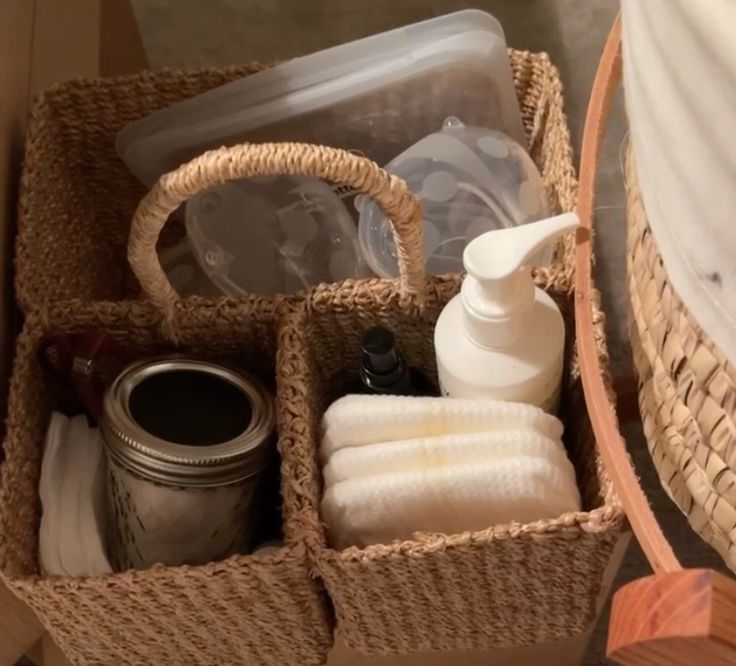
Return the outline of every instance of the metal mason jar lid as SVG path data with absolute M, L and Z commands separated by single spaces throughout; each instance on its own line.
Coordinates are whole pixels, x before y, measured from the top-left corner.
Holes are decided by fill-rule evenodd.
M 224 485 L 240 481 L 260 472 L 272 457 L 274 447 L 275 411 L 272 397 L 258 380 L 220 364 L 198 359 L 174 355 L 135 362 L 124 369 L 106 392 L 103 404 L 103 412 L 100 424 L 108 456 L 116 462 L 143 477 L 166 485 L 207 487 Z M 251 413 L 239 416 L 249 419 L 243 430 L 222 441 L 199 444 L 186 444 L 170 441 L 154 434 L 140 424 L 131 406 L 135 391 L 148 380 L 160 378 L 167 373 L 173 373 L 168 379 L 172 382 L 176 381 L 175 373 L 184 373 L 179 377 L 203 377 L 204 381 L 218 380 L 240 392 L 247 402 Z M 143 406 L 147 410 L 156 410 L 159 403 L 149 395 Z M 173 396 L 160 396 L 169 400 Z M 188 423 L 180 423 L 184 429 Z M 214 397 L 205 395 L 203 399 Z

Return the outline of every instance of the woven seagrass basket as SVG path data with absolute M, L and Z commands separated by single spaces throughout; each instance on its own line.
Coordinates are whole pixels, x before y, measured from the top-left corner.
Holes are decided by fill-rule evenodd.
M 29 318 L 17 345 L 0 482 L 0 575 L 17 595 L 28 602 L 65 653 L 77 663 L 322 663 L 332 639 L 331 615 L 315 573 L 323 576 L 348 643 L 365 650 L 383 653 L 450 647 L 478 647 L 529 643 L 581 633 L 593 618 L 604 570 L 623 523 L 621 511 L 595 454 L 570 345 L 565 403 L 569 452 L 575 463 L 585 504 L 583 512 L 528 526 L 495 526 L 482 533 L 428 538 L 426 542 L 394 545 L 368 553 L 327 549 L 315 512 L 320 480 L 314 466 L 313 420 L 331 394 L 334 381 L 352 359 L 346 347 L 368 321 L 384 321 L 396 328 L 413 362 L 432 368 L 430 328 L 439 309 L 457 288 L 458 278 L 425 280 L 421 272 L 417 206 L 402 183 L 355 156 L 321 147 L 289 144 L 237 146 L 204 155 L 163 178 L 136 209 L 144 192 L 114 153 L 113 139 L 123 124 L 146 113 L 258 69 L 250 66 L 217 71 L 148 73 L 122 79 L 68 83 L 45 94 L 33 113 L 23 180 L 17 256 L 17 296 Z M 277 358 L 284 548 L 271 556 L 237 556 L 201 567 L 162 567 L 92 579 L 47 578 L 39 575 L 36 555 L 39 514 L 37 487 L 43 436 L 52 407 L 36 355 L 42 336 L 61 330 L 82 330 L 104 326 L 141 354 L 169 349 L 241 355 L 268 376 Z M 320 286 L 304 298 L 180 299 L 163 275 L 154 250 L 183 231 L 166 223 L 168 214 L 195 192 L 228 178 L 282 172 L 305 173 L 348 184 L 373 196 L 395 222 L 403 276 L 397 281 L 360 281 Z M 531 150 L 556 210 L 574 207 L 576 185 L 558 75 L 546 55 L 511 51 L 514 79 Z M 559 245 L 553 264 L 537 271 L 537 281 L 556 295 L 567 317 L 571 341 L 572 236 Z M 312 332 L 325 333 L 324 345 L 336 345 L 338 369 L 326 363 L 309 376 L 289 373 L 290 359 L 311 364 L 325 352 L 307 347 Z M 454 594 L 465 575 L 478 583 L 476 594 Z M 598 336 L 598 351 L 605 362 L 604 338 Z
M 566 318 L 568 334 L 567 367 L 561 413 L 566 429 L 565 444 L 575 467 L 584 510 L 529 524 L 489 525 L 485 531 L 447 535 L 429 534 L 415 540 L 344 550 L 331 549 L 319 515 L 322 481 L 317 455 L 320 417 L 332 400 L 336 399 L 359 363 L 360 335 L 368 327 L 379 323 L 393 330 L 409 364 L 434 374 L 433 329 L 438 313 L 460 287 L 460 277 L 430 278 L 411 296 L 395 282 L 362 282 L 312 291 L 303 305 L 286 318 L 280 334 L 278 361 L 280 396 L 278 416 L 283 448 L 291 450 L 300 470 L 292 476 L 300 486 L 299 515 L 292 518 L 309 537 L 310 551 L 336 609 L 339 630 L 349 646 L 371 654 L 386 654 L 428 650 L 501 647 L 545 642 L 580 634 L 592 623 L 599 603 L 603 576 L 622 528 L 623 515 L 598 458 L 575 366 L 571 292 L 555 282 L 555 276 L 538 276 L 538 283 L 557 299 Z M 605 368 L 607 363 L 601 317 L 597 320 L 597 346 Z
M 271 664 L 323 664 L 332 641 L 332 616 L 321 585 L 311 576 L 304 539 L 296 525 L 286 521 L 281 525 L 285 545 L 274 553 L 262 556 L 240 555 L 202 566 L 156 567 L 90 578 L 43 576 L 37 563 L 40 510 L 38 487 L 42 449 L 51 411 L 56 408 L 37 350 L 47 334 L 106 328 L 138 357 L 173 351 L 227 358 L 273 383 L 277 314 L 270 303 L 255 298 L 250 301 L 192 308 L 178 313 L 176 343 L 162 330 L 160 310 L 146 302 L 54 304 L 29 316 L 18 340 L 11 384 L 3 462 L 0 468 L 0 575 L 11 590 L 32 609 L 68 659 L 74 664 Z M 289 484 L 282 486 L 284 513 L 294 497 Z M 286 451 L 281 467 L 290 465 Z
M 23 311 L 64 300 L 120 300 L 140 296 L 140 286 L 133 277 L 126 259 L 130 222 L 145 190 L 115 153 L 116 135 L 126 124 L 160 108 L 262 69 L 258 64 L 222 69 L 209 69 L 186 73 L 173 71 L 148 72 L 121 78 L 73 81 L 54 87 L 42 95 L 35 105 L 30 120 L 21 186 L 16 259 L 16 294 Z M 569 137 L 562 107 L 560 78 L 546 55 L 509 50 L 515 86 L 526 129 L 548 183 L 569 177 Z M 160 248 L 174 244 L 184 233 L 183 224 L 167 223 L 158 242 Z M 192 184 L 204 190 L 218 175 L 210 170 Z M 172 191 L 160 191 L 160 200 L 170 206 Z M 357 145 L 349 147 L 364 150 L 369 147 Z M 281 142 L 285 137 L 268 137 Z M 392 98 L 393 105 L 402 103 Z

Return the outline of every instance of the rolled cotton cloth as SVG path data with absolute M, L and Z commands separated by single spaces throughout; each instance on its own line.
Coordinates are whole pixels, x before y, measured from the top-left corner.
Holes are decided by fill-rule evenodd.
M 326 488 L 349 479 L 388 473 L 425 470 L 435 467 L 462 464 L 487 463 L 515 456 L 524 455 L 546 458 L 558 465 L 569 464 L 566 452 L 561 441 L 552 439 L 532 430 L 504 430 L 496 431 L 444 435 L 355 446 L 339 449 L 332 454 L 323 471 Z
M 326 523 L 331 544 L 337 548 L 368 545 L 410 539 L 415 532 L 438 532 L 448 534 L 481 530 L 497 524 L 525 523 L 554 518 L 580 509 L 580 498 L 571 464 L 554 463 L 546 458 L 522 455 L 487 463 L 455 465 L 361 477 L 339 482 L 326 489 L 322 503 L 322 516 Z
M 410 397 L 349 395 L 338 400 L 330 406 L 323 416 L 320 452 L 324 462 L 336 451 L 344 448 L 380 442 L 463 433 L 521 429 L 530 429 L 554 440 L 560 440 L 563 430 L 562 422 L 538 408 L 529 404 L 479 399 L 427 398 Z

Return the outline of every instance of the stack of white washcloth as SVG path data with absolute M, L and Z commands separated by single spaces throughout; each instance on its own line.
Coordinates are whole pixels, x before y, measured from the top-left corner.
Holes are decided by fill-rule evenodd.
M 41 569 L 46 575 L 96 576 L 112 572 L 105 550 L 102 527 L 105 523 L 105 460 L 101 436 L 98 430 L 89 426 L 85 416 L 69 418 L 59 413 L 53 413 L 47 433 L 39 486 L 42 509 L 42 516 L 39 535 L 39 561 Z
M 333 403 L 323 417 L 321 451 L 325 489 L 321 510 L 333 547 L 364 546 L 412 538 L 416 532 L 453 533 L 475 531 L 510 522 L 527 523 L 580 510 L 580 497 L 572 464 L 567 457 L 561 438 L 563 429 L 560 420 L 528 404 L 483 400 L 349 395 Z

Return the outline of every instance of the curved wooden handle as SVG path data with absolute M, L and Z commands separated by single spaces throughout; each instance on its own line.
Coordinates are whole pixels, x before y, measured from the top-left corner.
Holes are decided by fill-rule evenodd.
M 600 453 L 635 534 L 651 565 L 656 572 L 671 572 L 680 570 L 681 566 L 664 535 L 639 484 L 618 428 L 618 423 L 602 379 L 602 371 L 594 343 L 591 303 L 592 285 L 592 227 L 594 191 L 597 161 L 604 127 L 621 74 L 620 40 L 621 36 L 620 15 L 610 30 L 597 70 L 586 115 L 581 154 L 579 194 L 577 211 L 580 219 L 576 248 L 575 303 L 576 332 L 581 375 L 586 403 Z
M 421 239 L 421 209 L 416 199 L 401 179 L 388 173 L 371 161 L 343 150 L 310 144 L 288 143 L 265 143 L 261 144 L 242 144 L 210 151 L 162 176 L 140 203 L 132 220 L 128 248 L 128 259 L 145 295 L 161 310 L 166 320 L 171 320 L 175 306 L 180 298 L 171 285 L 160 264 L 156 250 L 156 244 L 162 229 L 171 213 L 189 198 L 210 187 L 235 179 L 263 175 L 309 175 L 349 186 L 373 199 L 392 224 L 397 250 L 401 286 L 405 293 L 422 293 L 424 282 L 424 263 Z

